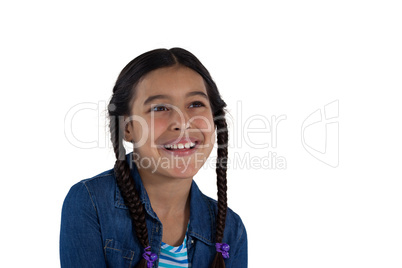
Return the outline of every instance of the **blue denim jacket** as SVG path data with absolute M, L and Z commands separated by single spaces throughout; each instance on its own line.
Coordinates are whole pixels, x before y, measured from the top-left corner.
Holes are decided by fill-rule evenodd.
M 84 180 L 74 185 L 70 190 L 65 199 L 62 211 L 60 239 L 60 258 L 62 267 L 94 267 L 98 268 L 107 267 L 134 267 L 142 257 L 143 249 L 134 232 L 130 215 L 117 186 L 113 168 L 89 179 Z M 194 268 L 208 268 L 211 264 L 216 252 L 215 245 L 215 225 L 217 209 L 217 202 L 201 193 L 195 182 L 193 180 L 190 193 L 190 224 L 188 230 L 188 259 Z M 245 228 L 239 216 L 230 209 L 228 210 L 223 242 L 230 245 L 229 258 L 224 260 L 227 268 L 247 268 L 247 236 Z M 162 239 L 163 226 L 151 206 L 149 198 L 142 182 L 136 166 L 132 165 L 132 174 L 146 212 L 146 220 L 151 250 L 159 256 Z M 154 266 L 158 266 L 158 260 Z

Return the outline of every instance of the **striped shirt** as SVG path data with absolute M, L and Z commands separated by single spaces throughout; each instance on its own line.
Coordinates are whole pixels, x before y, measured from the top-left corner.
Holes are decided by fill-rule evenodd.
M 183 242 L 182 245 L 175 247 L 169 245 L 163 242 L 162 242 L 160 255 L 159 259 L 159 263 L 158 267 L 161 268 L 174 268 L 191 267 L 191 264 L 188 263 L 187 250 L 187 231 Z

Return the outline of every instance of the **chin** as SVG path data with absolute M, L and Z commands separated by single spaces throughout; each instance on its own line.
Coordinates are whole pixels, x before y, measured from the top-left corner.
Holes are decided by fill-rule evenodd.
M 171 176 L 177 178 L 183 178 L 183 179 L 195 177 L 194 176 L 197 174 L 198 170 L 191 166 L 186 166 L 188 167 L 183 166 L 185 167 L 177 167 L 168 171 L 170 175 Z

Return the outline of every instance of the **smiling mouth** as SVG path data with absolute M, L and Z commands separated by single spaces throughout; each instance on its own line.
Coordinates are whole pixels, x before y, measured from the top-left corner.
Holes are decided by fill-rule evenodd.
M 198 141 L 194 142 L 190 142 L 184 143 L 172 144 L 164 145 L 163 148 L 170 151 L 176 151 L 187 150 L 192 149 L 196 147 L 198 143 Z

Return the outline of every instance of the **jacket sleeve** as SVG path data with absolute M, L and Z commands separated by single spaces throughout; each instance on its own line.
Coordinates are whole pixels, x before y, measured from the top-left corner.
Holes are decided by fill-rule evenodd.
M 80 182 L 73 186 L 65 198 L 62 210 L 60 238 L 60 257 L 61 267 L 91 267 L 102 268 L 106 266 L 102 243 L 102 237 L 95 203 L 87 187 L 84 183 Z
M 245 228 L 243 224 L 241 222 L 242 227 L 242 231 L 240 236 L 236 244 L 237 246 L 235 251 L 233 257 L 231 268 L 247 268 L 248 266 L 248 248 L 247 233 Z

